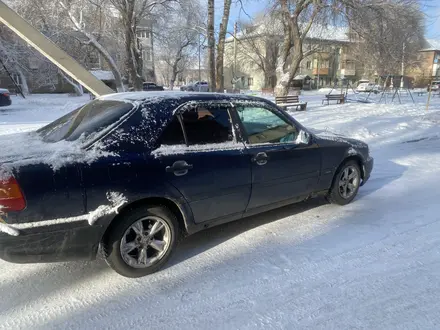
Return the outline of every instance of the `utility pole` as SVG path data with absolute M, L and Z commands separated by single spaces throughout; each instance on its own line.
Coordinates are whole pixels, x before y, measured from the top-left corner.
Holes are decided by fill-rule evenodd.
M 320 79 L 320 75 L 319 60 L 320 55 L 318 53 L 317 60 L 317 75 L 318 73 L 317 78 L 317 90 L 319 90 Z
M 233 88 L 235 91 L 236 85 L 236 79 L 237 61 L 237 22 L 235 22 L 234 27 L 234 41 L 233 45 L 234 49 L 234 55 L 233 72 Z
M 403 42 L 402 50 L 402 54 L 401 71 L 401 80 L 400 87 L 403 88 L 404 86 L 404 71 L 405 67 L 404 66 L 404 60 L 405 46 L 405 42 Z
M 199 32 L 198 39 L 198 77 L 199 83 L 201 80 L 201 37 L 200 39 L 201 34 Z

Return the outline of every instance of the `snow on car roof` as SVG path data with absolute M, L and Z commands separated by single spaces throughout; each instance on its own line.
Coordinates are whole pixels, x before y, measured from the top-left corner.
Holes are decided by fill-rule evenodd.
M 194 100 L 201 99 L 199 100 L 216 99 L 223 99 L 227 100 L 236 99 L 267 101 L 266 99 L 260 98 L 258 97 L 240 94 L 227 94 L 223 93 L 203 92 L 195 92 L 171 91 L 138 91 L 140 92 L 135 92 L 115 93 L 106 95 L 99 97 L 99 99 L 106 100 L 112 100 L 129 102 L 138 101 L 153 101 L 157 100 L 159 102 L 166 99 Z
M 0 88 L 0 92 L 5 93 L 9 93 L 9 90 L 8 89 Z

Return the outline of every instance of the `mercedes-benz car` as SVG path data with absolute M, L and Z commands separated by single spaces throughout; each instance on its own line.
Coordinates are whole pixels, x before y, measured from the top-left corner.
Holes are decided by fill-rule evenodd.
M 333 204 L 344 205 L 353 201 L 360 187 L 369 179 L 374 163 L 366 143 L 356 140 L 335 136 L 315 134 L 295 120 L 292 116 L 266 99 L 250 96 L 207 93 L 156 92 L 118 93 L 100 97 L 34 132 L 0 137 L 2 152 L 0 156 L 0 258 L 15 263 L 52 262 L 95 258 L 100 247 L 109 265 L 121 275 L 129 277 L 143 276 L 159 270 L 177 248 L 179 239 L 201 230 L 318 196 L 324 196 Z

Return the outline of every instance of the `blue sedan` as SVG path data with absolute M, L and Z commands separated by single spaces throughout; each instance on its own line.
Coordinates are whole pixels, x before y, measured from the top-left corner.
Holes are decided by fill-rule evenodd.
M 15 263 L 50 262 L 95 258 L 100 246 L 109 265 L 119 274 L 129 277 L 140 277 L 157 271 L 166 263 L 181 237 L 190 235 L 205 228 L 240 219 L 316 196 L 324 196 L 332 203 L 343 205 L 350 203 L 369 177 L 373 167 L 373 160 L 365 143 L 353 139 L 315 135 L 296 121 L 287 113 L 268 100 L 251 96 L 205 93 L 163 92 L 139 92 L 114 94 L 98 98 L 35 132 L 17 136 L 0 142 L 7 146 L 0 156 L 0 258 Z

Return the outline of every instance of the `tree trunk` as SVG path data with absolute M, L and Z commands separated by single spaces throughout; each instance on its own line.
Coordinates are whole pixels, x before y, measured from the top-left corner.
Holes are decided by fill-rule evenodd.
M 289 87 L 300 65 L 302 58 L 303 60 L 303 55 L 302 50 L 298 49 L 302 46 L 298 45 L 298 48 L 295 48 L 292 54 L 292 59 L 289 66 L 283 70 L 277 83 L 275 87 L 275 92 L 276 96 L 286 96 L 289 91 Z
M 119 70 L 115 61 L 107 50 L 98 42 L 94 36 L 87 33 L 86 35 L 89 39 L 90 40 L 90 44 L 104 57 L 110 68 L 113 74 L 114 75 L 117 92 L 124 92 L 125 90 L 123 83 L 121 74 Z
M 139 62 L 137 53 L 136 40 L 136 36 L 133 32 L 132 21 L 131 18 L 126 24 L 125 40 L 126 48 L 127 62 L 127 66 L 131 82 L 135 91 L 142 91 L 142 78 L 138 70 L 139 70 L 138 66 Z
M 29 95 L 30 94 L 29 89 L 27 82 L 27 79 L 19 65 L 15 65 L 15 70 L 18 74 L 20 76 L 21 86 L 20 85 L 23 94 L 25 95 Z
M 224 88 L 224 73 L 223 75 L 224 67 L 224 58 L 225 40 L 229 18 L 231 3 L 232 0 L 224 0 L 224 10 L 221 25 L 220 23 L 219 38 L 217 47 L 216 70 L 216 88 L 217 92 L 223 92 Z
M 208 42 L 208 60 L 209 82 L 209 90 L 214 92 L 216 83 L 215 74 L 215 47 L 214 24 L 214 6 L 215 0 L 208 0 L 208 20 L 207 24 Z
M 130 81 L 135 91 L 141 91 L 143 86 L 142 71 L 142 60 L 141 60 L 137 45 L 136 29 L 135 10 L 135 1 L 126 1 L 126 6 L 125 4 L 124 9 L 121 13 L 122 17 L 122 21 L 125 29 L 125 37 L 126 59 L 126 64 Z
M 59 74 L 63 77 L 65 81 L 71 85 L 74 89 L 76 96 L 81 96 L 83 95 L 83 91 L 82 86 L 76 83 L 61 70 L 58 70 Z

